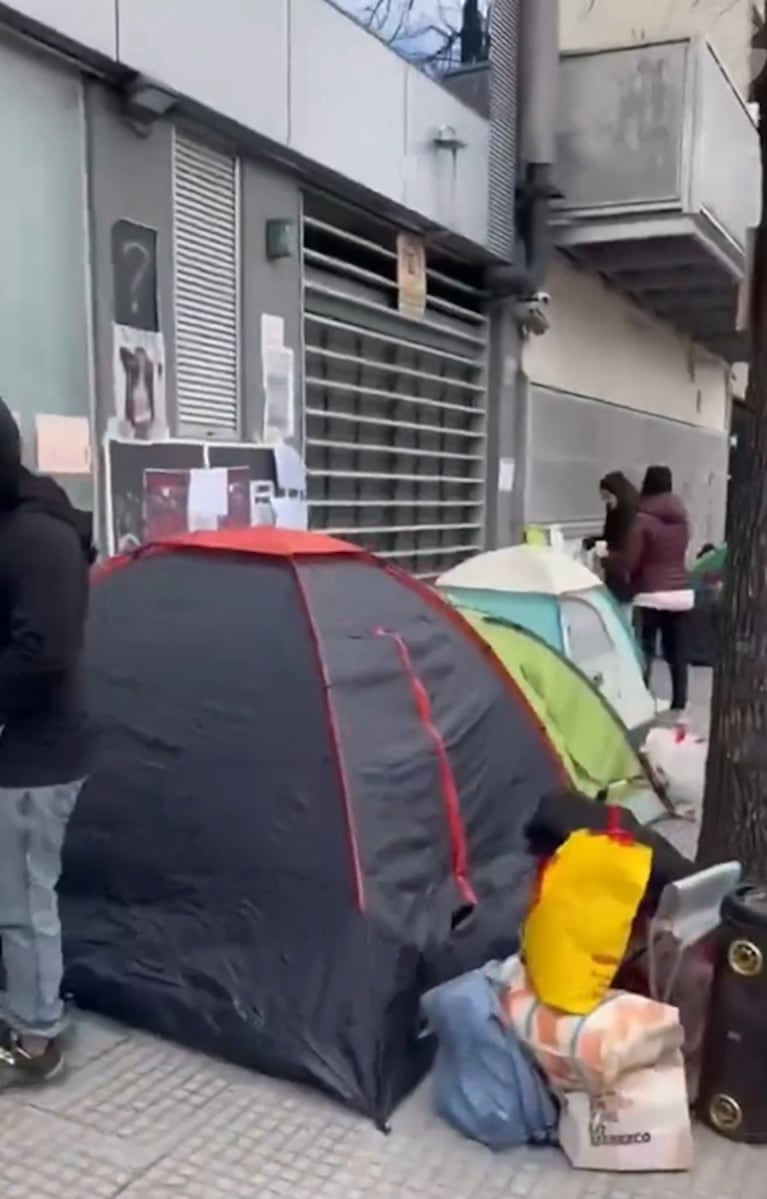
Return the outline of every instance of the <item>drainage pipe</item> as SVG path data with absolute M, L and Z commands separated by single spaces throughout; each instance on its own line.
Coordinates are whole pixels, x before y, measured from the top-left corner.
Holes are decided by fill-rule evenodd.
M 526 261 L 525 290 L 529 296 L 543 290 L 551 250 L 550 207 L 552 198 L 557 195 L 554 179 L 559 67 L 559 0 L 520 0 L 521 11 L 519 79 L 520 131 L 520 178 L 517 185 L 519 221 Z

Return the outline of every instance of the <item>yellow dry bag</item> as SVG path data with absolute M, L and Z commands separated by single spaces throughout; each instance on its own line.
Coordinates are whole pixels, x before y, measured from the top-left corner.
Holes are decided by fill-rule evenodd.
M 619 828 L 617 809 L 613 808 L 607 833 L 579 830 L 570 836 L 542 870 L 538 894 L 532 906 L 523 931 L 522 948 L 529 980 L 540 1002 L 570 1014 L 588 1014 L 597 1007 L 612 984 L 627 947 L 633 922 L 650 877 L 652 849 L 640 844 Z

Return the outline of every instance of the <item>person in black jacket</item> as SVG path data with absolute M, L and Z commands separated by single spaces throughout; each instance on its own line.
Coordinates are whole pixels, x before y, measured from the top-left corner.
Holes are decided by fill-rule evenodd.
M 605 475 L 599 482 L 600 496 L 605 504 L 605 518 L 602 540 L 605 544 L 605 551 L 602 561 L 602 572 L 605 584 L 619 603 L 628 603 L 632 598 L 630 586 L 621 564 L 631 530 L 636 519 L 640 497 L 638 491 L 621 471 L 613 471 Z M 591 538 L 585 548 L 593 548 L 597 539 Z
M 62 489 L 50 478 L 34 475 L 22 466 L 20 435 L 13 414 L 0 399 L 0 929 L 6 990 L 0 998 L 0 1089 L 20 1083 L 45 1082 L 62 1069 L 62 948 L 56 889 L 61 869 L 61 854 L 66 827 L 88 769 L 88 729 L 81 692 L 79 665 L 88 600 L 89 566 L 95 556 L 90 515 L 73 508 Z
M 599 482 L 600 493 L 606 509 L 603 536 L 608 552 L 618 553 L 624 550 L 630 529 L 633 525 L 639 505 L 640 496 L 638 491 L 621 471 L 613 471 L 605 475 Z

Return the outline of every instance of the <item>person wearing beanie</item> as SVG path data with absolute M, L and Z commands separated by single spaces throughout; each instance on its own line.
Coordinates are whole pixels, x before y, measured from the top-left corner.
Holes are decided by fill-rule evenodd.
M 88 736 L 80 684 L 79 666 L 88 598 L 90 564 L 95 556 L 90 515 L 74 508 L 54 479 L 33 474 L 21 464 L 21 435 L 10 409 L 0 399 L 0 935 L 6 987 L 0 999 L 0 1088 L 46 1082 L 62 1070 L 62 944 L 56 891 L 65 831 L 88 767 Z
M 666 465 L 651 465 L 647 469 L 641 490 L 636 518 L 621 557 L 621 565 L 634 599 L 637 629 L 645 661 L 645 679 L 649 683 L 659 636 L 664 659 L 669 667 L 672 688 L 671 707 L 673 713 L 681 715 L 686 709 L 688 700 L 687 626 L 694 599 L 686 566 L 686 559 L 689 542 L 689 520 L 684 504 L 673 492 L 672 472 Z

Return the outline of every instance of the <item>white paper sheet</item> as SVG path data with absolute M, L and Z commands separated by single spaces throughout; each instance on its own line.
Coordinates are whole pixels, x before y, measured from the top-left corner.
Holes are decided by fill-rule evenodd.
M 41 472 L 53 475 L 90 475 L 92 467 L 91 460 L 90 425 L 87 417 L 38 414 L 35 419 L 37 446 L 37 467 Z
M 264 391 L 266 399 L 264 421 L 265 440 L 272 443 L 290 439 L 295 432 L 294 373 L 294 355 L 292 350 L 282 347 L 266 347 L 263 354 Z
M 305 500 L 287 497 L 274 497 L 271 502 L 275 517 L 275 523 L 277 527 L 304 530 L 308 530 L 308 506 Z
M 282 317 L 264 312 L 261 317 L 261 341 L 262 353 L 267 349 L 281 349 L 284 345 L 284 331 L 285 323 Z
M 189 532 L 204 531 L 213 531 L 219 529 L 219 517 L 215 516 L 198 514 L 190 511 L 188 515 L 187 523 Z
M 276 523 L 272 505 L 272 499 L 274 491 L 273 486 L 270 482 L 260 481 L 252 481 L 250 485 L 250 518 L 252 527 L 267 526 L 272 526 Z
M 304 462 L 297 450 L 293 447 L 285 443 L 279 443 L 274 448 L 274 454 L 277 485 L 281 490 L 297 492 L 303 495 L 306 491 L 306 470 Z
M 515 472 L 515 460 L 512 458 L 501 458 L 499 462 L 498 487 L 499 492 L 504 493 L 510 493 L 513 491 Z
M 188 520 L 190 530 L 217 528 L 219 517 L 227 515 L 229 506 L 228 485 L 228 472 L 226 468 L 191 469 L 188 498 Z

